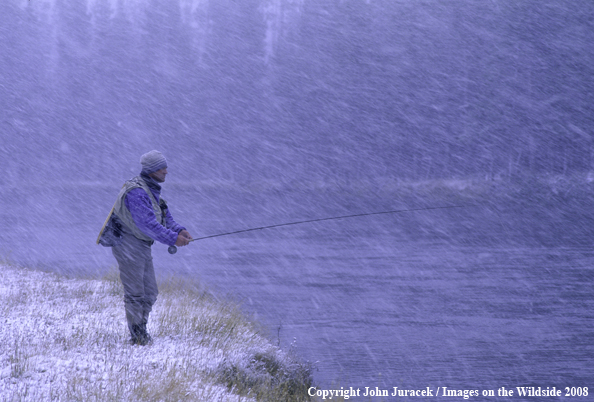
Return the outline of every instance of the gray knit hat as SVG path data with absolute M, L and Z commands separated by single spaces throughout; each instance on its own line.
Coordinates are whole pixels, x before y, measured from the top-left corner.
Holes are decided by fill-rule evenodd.
M 142 168 L 142 172 L 149 174 L 159 170 L 167 167 L 167 162 L 165 158 L 161 152 L 154 150 L 141 156 L 140 161 Z

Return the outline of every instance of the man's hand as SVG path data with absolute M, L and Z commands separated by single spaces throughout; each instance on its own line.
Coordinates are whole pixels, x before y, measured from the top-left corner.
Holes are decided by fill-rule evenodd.
M 179 232 L 175 245 L 179 247 L 185 246 L 189 244 L 189 243 L 192 239 L 192 237 L 187 230 L 183 230 Z
M 183 236 L 189 240 L 189 241 L 193 240 L 193 238 L 187 230 L 181 230 L 179 234 Z

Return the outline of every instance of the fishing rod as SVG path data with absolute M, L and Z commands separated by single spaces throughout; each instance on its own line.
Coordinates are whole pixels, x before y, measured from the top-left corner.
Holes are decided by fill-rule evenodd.
M 394 210 L 366 213 L 339 216 L 313 219 L 277 224 L 246 229 L 223 233 L 216 234 L 197 238 L 190 240 L 190 242 L 223 236 L 231 235 L 253 231 L 275 228 L 285 226 L 296 225 L 323 221 L 343 219 L 367 216 L 375 215 L 390 214 L 409 212 L 422 211 L 442 209 L 463 208 L 477 206 L 475 205 L 454 205 L 450 206 L 443 206 L 419 208 L 410 209 Z M 167 251 L 171 254 L 175 254 L 177 251 L 177 246 L 170 246 Z

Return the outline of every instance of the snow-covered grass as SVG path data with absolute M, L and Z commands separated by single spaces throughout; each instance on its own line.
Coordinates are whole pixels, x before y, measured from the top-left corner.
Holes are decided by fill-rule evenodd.
M 171 280 L 161 285 L 160 294 L 149 323 L 149 330 L 154 340 L 153 344 L 145 346 L 129 346 L 123 306 L 123 290 L 115 272 L 102 280 L 72 279 L 0 262 L 0 401 L 243 401 L 304 401 L 311 381 L 310 366 L 302 363 L 290 353 L 280 350 L 259 334 L 257 328 L 243 317 L 236 305 L 220 301 L 182 281 Z

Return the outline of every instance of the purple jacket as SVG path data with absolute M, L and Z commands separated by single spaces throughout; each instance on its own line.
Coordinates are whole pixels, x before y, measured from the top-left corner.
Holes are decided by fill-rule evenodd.
M 138 228 L 145 234 L 155 240 L 170 246 L 175 245 L 179 231 L 186 229 L 174 221 L 174 220 L 168 209 L 165 210 L 165 222 L 166 226 L 161 225 L 157 220 L 154 213 L 151 201 L 147 193 L 141 188 L 137 188 L 128 192 L 125 200 L 125 204 L 132 216 Z M 152 187 L 151 191 L 158 203 L 160 199 L 160 191 Z

